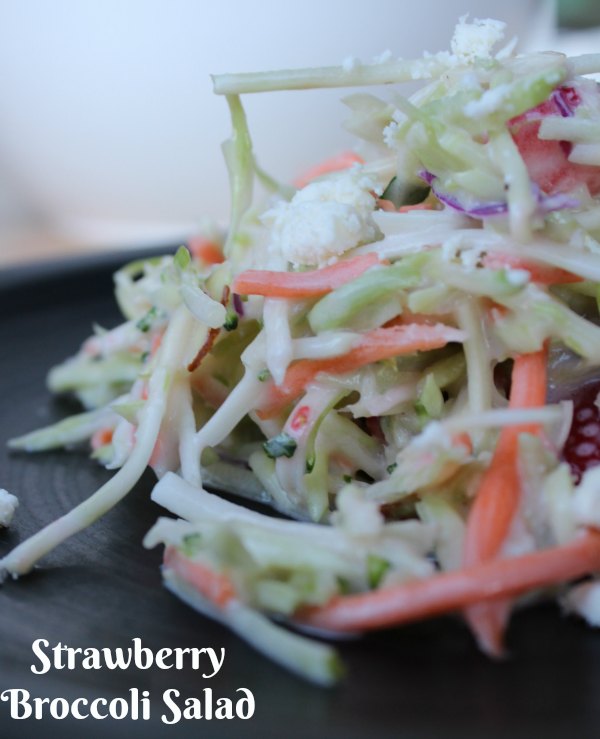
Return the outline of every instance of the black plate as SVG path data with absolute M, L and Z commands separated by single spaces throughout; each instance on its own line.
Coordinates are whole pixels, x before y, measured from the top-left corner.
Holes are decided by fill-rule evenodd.
M 348 678 L 335 690 L 317 689 L 277 668 L 219 626 L 198 616 L 162 588 L 159 572 L 161 552 L 142 550 L 141 539 L 161 511 L 148 500 L 154 477 L 148 472 L 129 496 L 106 517 L 50 554 L 33 575 L 0 588 L 0 689 L 25 688 L 35 697 L 127 697 L 131 688 L 150 691 L 152 720 L 11 721 L 7 703 L 0 702 L 0 737 L 81 736 L 310 737 L 344 739 L 363 737 L 592 737 L 600 733 L 600 637 L 575 620 L 564 619 L 555 607 L 540 607 L 515 616 L 509 634 L 510 658 L 498 664 L 478 654 L 465 627 L 458 620 L 444 619 L 378 634 L 340 647 L 349 670 Z M 83 453 L 7 454 L 5 439 L 60 418 L 74 407 L 67 402 L 51 398 L 44 385 L 47 368 L 75 351 L 95 321 L 108 326 L 119 321 L 111 291 L 111 273 L 129 256 L 120 254 L 0 272 L 0 485 L 19 495 L 21 504 L 11 530 L 0 530 L 0 554 L 92 493 L 109 475 Z M 195 670 L 54 670 L 39 676 L 31 672 L 33 640 L 41 638 L 75 647 L 128 647 L 135 636 L 154 652 L 165 646 L 226 648 L 224 667 L 214 679 L 205 679 Z M 184 696 L 201 697 L 210 686 L 215 697 L 234 697 L 237 687 L 249 688 L 254 694 L 257 710 L 250 720 L 183 720 L 174 727 L 161 723 L 163 691 L 174 687 Z

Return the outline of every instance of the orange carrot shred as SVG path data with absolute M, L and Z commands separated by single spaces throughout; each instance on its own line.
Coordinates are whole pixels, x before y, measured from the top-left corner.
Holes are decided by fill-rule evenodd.
M 236 277 L 233 284 L 233 292 L 242 295 L 261 295 L 266 297 L 299 298 L 317 297 L 325 294 L 356 278 L 372 267 L 381 262 L 376 254 L 371 253 L 354 257 L 320 269 L 301 272 L 281 272 L 265 270 L 247 270 Z
M 322 606 L 306 607 L 297 612 L 296 617 L 299 622 L 332 631 L 349 632 L 391 627 L 459 610 L 484 602 L 492 603 L 522 594 L 533 589 L 546 587 L 575 579 L 600 569 L 600 531 L 588 530 L 567 544 L 511 558 L 493 560 L 459 570 L 441 573 L 434 576 L 359 594 L 337 596 Z
M 507 537 L 519 505 L 521 495 L 518 465 L 518 445 L 519 435 L 524 432 L 539 433 L 539 426 L 521 426 L 505 427 L 500 434 L 491 464 L 485 472 L 467 521 L 464 557 L 464 566 L 470 566 L 491 560 L 498 556 Z M 538 352 L 518 356 L 515 360 L 512 376 L 509 406 L 513 408 L 530 408 L 544 406 L 546 396 L 546 369 L 547 353 L 544 349 Z M 502 637 L 509 610 L 501 604 L 476 606 L 465 614 L 483 650 L 496 656 L 502 652 Z
M 176 548 L 170 546 L 165 549 L 164 558 L 164 566 L 173 571 L 176 575 L 195 588 L 205 597 L 220 608 L 226 607 L 230 601 L 236 598 L 236 593 L 233 583 L 226 575 L 215 571 L 205 564 L 190 560 L 179 552 Z
M 450 342 L 463 340 L 464 336 L 459 330 L 442 324 L 431 325 L 406 325 L 375 329 L 363 334 L 358 343 L 349 353 L 326 359 L 305 359 L 294 362 L 288 369 L 281 385 L 276 386 L 271 382 L 269 394 L 266 404 L 256 412 L 264 419 L 275 417 L 293 400 L 301 394 L 306 385 L 320 373 L 341 374 L 349 372 L 374 362 L 420 351 L 425 351 L 441 347 Z
M 221 248 L 219 244 L 203 236 L 197 236 L 189 239 L 187 243 L 190 252 L 195 259 L 208 265 L 218 264 L 222 263 L 225 259 Z
M 484 257 L 483 262 L 485 266 L 494 269 L 507 268 L 524 270 L 529 272 L 531 281 L 543 285 L 553 285 L 573 283 L 583 281 L 583 278 L 567 271 L 563 269 L 527 260 L 515 255 L 497 252 L 491 252 Z

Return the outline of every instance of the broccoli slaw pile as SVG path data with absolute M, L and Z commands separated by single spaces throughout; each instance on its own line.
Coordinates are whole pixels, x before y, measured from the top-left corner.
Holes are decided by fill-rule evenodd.
M 591 622 L 600 622 L 600 585 L 591 577 L 571 588 L 567 584 L 600 569 L 600 466 L 576 478 L 561 454 L 573 421 L 569 392 L 599 372 L 600 358 L 600 96 L 596 82 L 584 76 L 600 71 L 600 54 L 571 58 L 556 53 L 516 54 L 514 41 L 503 45 L 504 23 L 460 19 L 449 51 L 406 62 L 385 54 L 368 65 L 349 59 L 339 67 L 214 77 L 215 91 L 227 97 L 234 131 L 223 147 L 231 181 L 232 213 L 228 232 L 208 231 L 172 255 L 135 261 L 115 273 L 115 296 L 126 321 L 110 331 L 97 328 L 75 356 L 50 371 L 48 383 L 52 392 L 76 394 L 85 411 L 11 442 L 11 448 L 33 452 L 90 441 L 95 459 L 117 473 L 86 501 L 14 549 L 1 561 L 4 572 L 19 576 L 70 535 L 85 528 L 126 495 L 149 464 L 160 478 L 151 497 L 178 518 L 161 518 L 146 536 L 145 546 L 165 545 L 165 586 L 199 611 L 222 622 L 277 662 L 320 685 L 333 684 L 341 672 L 333 647 L 299 632 L 340 637 L 447 612 L 462 612 L 483 651 L 500 655 L 509 616 L 523 594 L 555 594 Z M 280 184 L 257 165 L 241 100 L 244 93 L 313 87 L 354 87 L 389 84 L 386 100 L 366 91 L 348 96 L 348 129 L 358 138 L 357 150 L 319 166 L 293 186 Z M 277 518 L 226 501 L 207 490 L 223 490 L 277 509 Z M 402 96 L 400 82 L 423 81 L 415 94 Z M 269 195 L 253 196 L 256 181 Z

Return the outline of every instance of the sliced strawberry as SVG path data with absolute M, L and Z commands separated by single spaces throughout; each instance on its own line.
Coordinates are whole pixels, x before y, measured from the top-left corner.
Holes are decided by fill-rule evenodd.
M 571 149 L 571 143 L 564 141 L 542 140 L 537 137 L 541 121 L 547 116 L 566 116 L 580 104 L 580 97 L 573 87 L 562 87 L 551 95 L 549 99 L 523 114 L 508 122 L 514 140 L 524 160 L 532 180 L 547 194 L 571 191 L 582 185 L 586 185 L 592 195 L 600 193 L 600 167 L 570 163 L 568 159 Z
M 563 449 L 563 456 L 578 481 L 586 470 L 600 464 L 600 408 L 597 404 L 598 397 L 600 392 L 600 381 L 594 380 L 584 384 L 575 394 L 573 399 L 574 403 L 573 419 L 569 435 Z

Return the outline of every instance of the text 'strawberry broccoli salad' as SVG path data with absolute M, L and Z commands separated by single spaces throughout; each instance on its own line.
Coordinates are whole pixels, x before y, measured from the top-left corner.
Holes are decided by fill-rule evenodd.
M 589 74 L 600 71 L 600 55 L 516 54 L 514 42 L 504 43 L 502 22 L 460 20 L 448 51 L 405 62 L 386 54 L 369 64 L 214 77 L 215 92 L 227 96 L 234 132 L 223 147 L 231 181 L 231 224 L 226 234 L 206 232 L 172 255 L 133 262 L 115 274 L 116 298 L 126 321 L 110 331 L 97 329 L 75 356 L 49 372 L 51 391 L 75 393 L 85 412 L 11 442 L 11 448 L 33 452 L 90 441 L 94 458 L 117 473 L 83 503 L 17 547 L 1 561 L 6 574 L 26 574 L 51 549 L 98 518 L 127 494 L 149 464 L 160 479 L 151 497 L 178 518 L 161 518 L 147 535 L 145 546 L 165 545 L 163 576 L 167 587 L 199 611 L 224 623 L 263 653 L 306 678 L 327 686 L 340 675 L 335 650 L 314 636 L 355 634 L 448 612 L 461 613 L 484 652 L 500 655 L 508 618 L 523 596 L 558 594 L 567 607 L 600 624 L 600 503 L 600 384 L 600 92 Z M 388 85 L 386 100 L 364 90 L 346 97 L 349 130 L 358 137 L 356 150 L 313 169 L 293 186 L 278 183 L 257 165 L 241 100 L 241 94 L 315 87 L 365 87 Z M 208 490 L 222 490 L 269 505 L 285 516 L 274 517 L 227 502 Z M 403 96 L 401 82 L 421 80 L 419 91 Z M 253 199 L 255 181 L 268 193 Z

